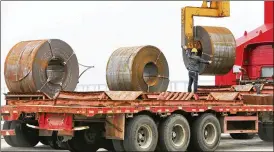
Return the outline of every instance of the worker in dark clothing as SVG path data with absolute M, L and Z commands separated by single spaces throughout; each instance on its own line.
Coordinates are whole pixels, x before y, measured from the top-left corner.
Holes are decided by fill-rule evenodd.
M 206 64 L 210 64 L 213 62 L 211 61 L 207 61 L 203 59 L 199 56 L 197 54 L 197 49 L 195 48 L 192 49 L 191 52 L 188 50 L 186 46 L 184 46 L 184 48 L 186 51 L 187 56 L 189 60 L 189 65 L 187 67 L 189 75 L 188 92 L 190 92 L 192 91 L 191 86 L 192 88 L 192 83 L 194 83 L 194 91 L 196 98 L 198 98 L 197 93 L 196 95 L 198 85 L 198 81 L 199 69 L 201 63 Z

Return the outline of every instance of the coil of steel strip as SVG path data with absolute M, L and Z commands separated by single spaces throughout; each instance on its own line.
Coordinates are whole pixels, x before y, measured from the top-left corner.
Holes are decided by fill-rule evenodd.
M 231 31 L 226 28 L 222 27 L 197 26 L 194 29 L 195 36 L 195 40 L 200 42 L 201 46 L 201 49 L 198 49 L 198 55 L 202 57 L 203 59 L 208 60 L 212 60 L 212 64 L 208 65 L 204 64 L 200 64 L 200 69 L 199 74 L 202 75 L 222 75 L 228 73 L 233 67 L 235 60 L 236 41 Z M 189 60 L 186 55 L 184 51 L 183 52 L 183 58 L 185 66 L 188 67 Z
M 136 91 L 157 92 L 166 91 L 169 83 L 169 70 L 167 61 L 163 53 L 157 48 L 153 46 L 148 45 L 146 46 L 128 47 L 124 47 L 120 48 L 113 52 L 109 59 L 107 66 L 106 72 L 106 76 L 107 84 L 110 90 L 129 91 Z
M 79 70 L 77 58 L 72 49 L 67 43 L 61 40 L 57 39 L 51 39 L 47 40 L 41 40 L 23 41 L 16 44 L 9 52 L 6 58 L 5 63 L 4 69 L 5 79 L 7 86 L 10 92 L 33 92 L 40 91 L 45 93 L 51 97 L 53 97 L 59 90 L 72 91 L 74 90 L 78 82 Z

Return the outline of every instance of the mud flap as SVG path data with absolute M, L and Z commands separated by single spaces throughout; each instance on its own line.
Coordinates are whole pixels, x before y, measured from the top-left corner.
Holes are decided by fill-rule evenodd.
M 107 116 L 105 125 L 105 129 L 106 131 L 105 136 L 107 139 L 111 139 L 124 140 L 124 135 L 125 119 L 125 115 L 123 114 L 113 114 L 115 115 L 111 115 Z

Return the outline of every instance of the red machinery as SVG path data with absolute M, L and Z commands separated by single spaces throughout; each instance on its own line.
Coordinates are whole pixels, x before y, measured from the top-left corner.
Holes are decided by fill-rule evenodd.
M 264 1 L 264 24 L 261 26 L 250 32 L 244 32 L 244 35 L 236 40 L 237 45 L 236 52 L 236 58 L 235 65 L 242 67 L 241 77 L 241 81 L 236 79 L 240 79 L 240 77 L 237 77 L 237 73 L 233 73 L 232 69 L 228 74 L 220 76 L 215 76 L 215 85 L 219 86 L 228 85 L 234 85 L 238 83 L 236 82 L 242 83 L 246 83 L 251 82 L 258 79 L 264 79 L 273 80 L 273 48 L 274 44 L 273 37 L 273 11 L 274 1 Z

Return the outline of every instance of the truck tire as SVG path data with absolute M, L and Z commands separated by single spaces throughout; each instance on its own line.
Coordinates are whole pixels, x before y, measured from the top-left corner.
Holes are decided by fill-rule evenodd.
M 253 133 L 231 133 L 230 136 L 234 139 L 250 139 L 254 138 L 255 134 Z
M 258 134 L 260 139 L 267 142 L 273 142 L 273 124 L 264 124 L 260 122 L 259 121 L 258 130 Z
M 183 116 L 179 114 L 173 114 L 166 119 L 160 124 L 159 135 L 159 140 L 158 144 L 160 149 L 163 151 L 186 151 L 188 147 L 190 139 L 190 129 L 189 124 L 186 118 Z M 169 136 L 172 135 L 172 138 Z
M 101 141 L 100 142 L 100 146 L 101 144 L 100 148 L 103 148 L 107 150 L 108 151 L 114 151 L 114 149 L 115 151 L 114 146 L 111 139 L 107 139 L 102 137 Z
M 124 152 L 125 150 L 123 144 L 123 140 L 117 140 L 113 139 L 112 141 L 113 145 L 115 151 Z
M 40 143 L 42 143 L 44 145 L 49 145 L 49 143 L 47 137 L 48 136 L 40 136 Z
M 11 140 L 15 145 L 17 147 L 33 147 L 37 145 L 39 141 L 39 139 L 38 130 L 27 127 L 26 124 L 20 121 L 12 121 L 11 124 L 10 129 L 14 129 L 16 134 L 15 136 L 11 136 Z
M 53 149 L 59 150 L 63 150 L 68 149 L 65 142 L 62 142 L 57 135 L 57 131 L 54 131 L 52 134 L 52 136 L 48 136 L 47 139 L 49 146 Z
M 126 125 L 125 132 L 125 138 L 123 144 L 126 152 L 127 151 L 153 151 L 156 149 L 158 138 L 158 132 L 157 127 L 153 119 L 150 117 L 146 115 L 138 115 L 129 120 L 128 124 Z M 137 136 L 137 140 L 136 138 Z
M 191 151 L 199 152 L 200 151 L 215 151 L 218 146 L 220 142 L 221 135 L 221 131 L 220 124 L 218 120 L 214 115 L 209 113 L 205 113 L 195 120 L 194 121 L 191 126 L 191 135 L 190 142 L 188 150 Z
M 5 140 L 7 144 L 13 147 L 17 147 L 16 146 L 13 142 L 12 143 L 11 136 L 4 136 L 4 140 Z M 5 121 L 3 125 L 3 130 L 9 130 L 10 129 L 11 121 Z
M 97 133 L 92 130 L 92 129 L 89 129 L 81 131 L 76 131 L 72 139 L 67 141 L 68 150 L 71 152 L 95 152 L 100 148 L 100 144 L 97 139 L 98 139 L 97 135 L 94 135 Z

